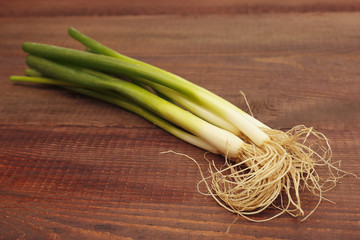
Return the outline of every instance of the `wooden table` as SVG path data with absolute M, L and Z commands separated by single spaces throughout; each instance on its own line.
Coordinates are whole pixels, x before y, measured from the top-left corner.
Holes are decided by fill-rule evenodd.
M 274 239 L 360 239 L 360 181 L 352 176 L 343 177 L 337 187 L 324 195 L 336 204 L 324 200 L 315 213 L 305 222 L 287 215 L 265 223 L 253 223 L 228 212 L 213 200 L 198 193 L 196 187 L 200 177 L 198 168 L 192 161 L 182 156 L 161 153 L 170 150 L 187 154 L 196 160 L 205 172 L 208 166 L 203 151 L 181 141 L 137 116 L 111 105 L 56 88 L 41 85 L 13 84 L 7 80 L 10 75 L 23 74 L 25 54 L 20 50 L 23 41 L 35 41 L 82 49 L 80 45 L 66 35 L 67 27 L 72 26 L 125 54 L 146 61 L 182 76 L 214 92 L 246 110 L 246 105 L 239 90 L 245 92 L 254 115 L 271 127 L 286 130 L 298 124 L 315 127 L 331 139 L 334 161 L 342 161 L 341 169 L 360 175 L 360 2 L 353 0 L 340 1 L 330 0 L 301 1 L 297 0 L 291 2 L 258 0 L 254 1 L 172 1 L 88 1 L 3 0 L 0 6 L 0 239 Z M 315 206 L 317 199 L 305 193 L 302 207 L 308 212 Z M 273 211 L 269 210 L 254 217 L 258 219 L 268 218 Z M 223 161 L 221 156 L 209 156 L 216 161 Z

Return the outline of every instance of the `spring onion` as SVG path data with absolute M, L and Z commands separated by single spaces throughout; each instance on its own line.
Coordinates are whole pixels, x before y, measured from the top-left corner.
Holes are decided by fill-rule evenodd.
M 285 213 L 295 216 L 303 216 L 304 212 L 301 206 L 300 192 L 305 188 L 319 197 L 319 203 L 323 199 L 322 192 L 335 186 L 339 178 L 334 171 L 341 171 L 331 163 L 331 150 L 328 139 L 321 133 L 302 125 L 297 126 L 286 132 L 280 131 L 269 127 L 229 102 L 213 93 L 177 75 L 127 56 L 123 55 L 78 31 L 70 27 L 68 31 L 70 36 L 84 45 L 88 51 L 83 51 L 45 44 L 27 42 L 23 44 L 23 50 L 29 54 L 25 61 L 30 68 L 25 71 L 27 76 L 11 76 L 10 80 L 16 82 L 21 81 L 56 85 L 75 92 L 111 103 L 133 112 L 157 125 L 182 140 L 210 152 L 223 155 L 226 159 L 224 167 L 220 169 L 210 163 L 210 177 L 204 177 L 200 183 L 204 183 L 210 195 L 224 208 L 253 221 L 264 221 L 254 219 L 250 216 L 259 213 L 271 206 L 280 211 L 266 221 Z M 326 166 L 330 172 L 328 178 L 321 178 L 315 168 L 321 165 Z

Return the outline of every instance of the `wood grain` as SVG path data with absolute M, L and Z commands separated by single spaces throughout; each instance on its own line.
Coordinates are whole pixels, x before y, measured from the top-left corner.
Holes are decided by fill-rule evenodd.
M 195 185 L 200 179 L 199 170 L 191 160 L 177 155 L 160 153 L 169 149 L 189 155 L 197 160 L 201 168 L 206 172 L 207 163 L 201 150 L 182 142 L 142 119 L 117 107 L 52 87 L 26 84 L 13 84 L 8 81 L 8 75 L 22 74 L 25 65 L 21 45 L 25 41 L 36 41 L 82 49 L 81 46 L 66 36 L 66 27 L 73 26 L 121 52 L 174 72 L 222 96 L 239 106 L 247 108 L 238 90 L 244 91 L 256 117 L 273 127 L 285 130 L 297 124 L 312 126 L 323 132 L 331 139 L 335 161 L 342 161 L 342 169 L 360 175 L 360 99 L 359 95 L 360 31 L 358 27 L 360 16 L 359 12 L 331 12 L 330 8 L 319 13 L 303 12 L 260 14 L 220 14 L 221 7 L 233 6 L 234 1 L 212 4 L 218 14 L 186 14 L 150 14 L 156 6 L 129 4 L 136 15 L 96 17 L 86 16 L 96 1 L 89 1 L 89 8 L 84 8 L 83 14 L 67 14 L 67 2 L 58 3 L 53 17 L 46 17 L 40 0 L 38 13 L 24 6 L 15 11 L 10 2 L 1 3 L 19 14 L 11 17 L 1 9 L 0 61 L 0 239 L 357 239 L 360 233 L 360 189 L 359 180 L 351 176 L 344 177 L 337 187 L 324 196 L 337 203 L 324 202 L 305 223 L 286 215 L 269 222 L 257 224 L 236 217 L 217 205 L 215 201 L 198 193 Z M 318 200 L 304 192 L 303 207 L 308 213 Z M 196 0 L 189 8 L 206 9 L 206 4 Z M 274 213 L 270 209 L 254 218 L 263 219 Z M 221 156 L 208 156 L 221 164 Z M 327 1 L 325 6 L 333 6 L 336 1 Z M 343 6 L 351 5 L 356 1 L 346 1 Z M 165 8 L 172 9 L 177 4 L 173 3 Z M 264 8 L 264 1 L 257 2 Z M 158 6 L 166 6 L 159 0 Z M 293 5 L 300 6 L 295 0 Z
M 154 1 L 142 0 L 129 1 L 125 0 L 108 0 L 104 1 L 90 0 L 66 0 L 58 1 L 36 0 L 29 1 L 25 0 L 18 0 L 6 1 L 0 2 L 0 16 L 7 17 L 17 17 L 46 16 L 50 17 L 63 16 L 108 16 L 131 15 L 198 15 L 219 14 L 223 15 L 244 14 L 273 13 L 291 13 L 324 12 L 356 12 L 360 10 L 360 0 L 293 0 L 289 1 L 275 0 L 270 1 L 266 0 L 224 0 L 220 1 L 214 0 L 196 0 L 174 1 L 158 0 Z

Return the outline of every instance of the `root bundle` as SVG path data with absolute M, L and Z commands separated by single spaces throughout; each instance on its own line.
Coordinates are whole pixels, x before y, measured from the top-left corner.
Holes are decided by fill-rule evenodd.
M 272 138 L 270 142 L 261 147 L 257 147 L 253 144 L 240 152 L 239 157 L 235 162 L 228 159 L 222 167 L 217 167 L 214 162 L 209 161 L 209 177 L 203 177 L 198 186 L 199 192 L 201 184 L 205 184 L 207 191 L 202 194 L 210 195 L 224 208 L 249 220 L 258 222 L 267 221 L 286 213 L 294 217 L 303 216 L 303 220 L 310 216 L 324 198 L 322 193 L 335 187 L 339 179 L 346 174 L 337 167 L 331 160 L 332 153 L 329 141 L 323 134 L 305 126 L 299 125 L 286 132 L 269 129 L 263 129 Z M 306 190 L 319 199 L 318 203 L 314 207 L 306 216 L 301 204 L 301 196 Z M 261 220 L 251 217 L 270 207 L 278 211 L 272 216 Z

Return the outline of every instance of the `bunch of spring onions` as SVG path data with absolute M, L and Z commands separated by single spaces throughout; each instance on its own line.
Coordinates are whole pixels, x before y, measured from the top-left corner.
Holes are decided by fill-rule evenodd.
M 84 45 L 88 51 L 82 51 L 45 44 L 27 42 L 23 44 L 23 50 L 29 54 L 25 60 L 29 68 L 25 71 L 27 76 L 11 76 L 10 80 L 54 85 L 117 105 L 141 116 L 182 140 L 212 153 L 224 155 L 226 164 L 220 169 L 213 164 L 209 164 L 210 176 L 204 177 L 200 183 L 204 183 L 210 195 L 223 207 L 250 220 L 257 221 L 269 220 L 285 213 L 295 216 L 304 216 L 301 201 L 300 193 L 306 190 L 319 197 L 318 205 L 322 198 L 322 192 L 335 186 L 339 176 L 331 170 L 338 170 L 331 162 L 331 150 L 328 139 L 322 134 L 304 126 L 297 126 L 286 132 L 272 129 L 217 95 L 176 75 L 148 64 L 123 55 L 70 27 L 68 31 L 70 36 Z M 261 212 L 269 207 L 278 210 L 275 214 L 268 218 L 260 220 L 250 216 Z M 320 177 L 316 170 L 317 166 L 327 166 L 329 174 L 324 178 Z

